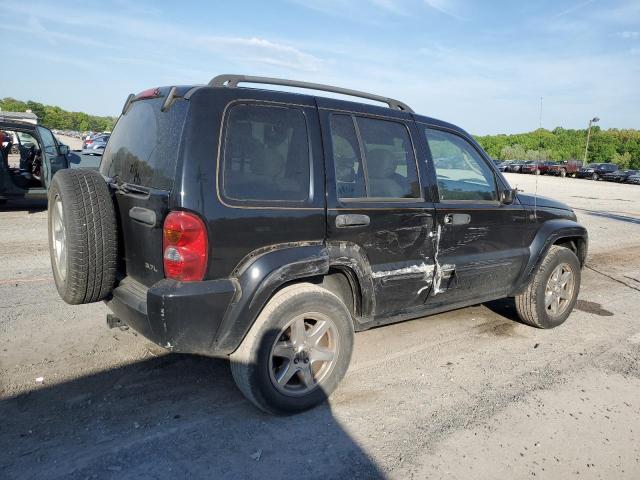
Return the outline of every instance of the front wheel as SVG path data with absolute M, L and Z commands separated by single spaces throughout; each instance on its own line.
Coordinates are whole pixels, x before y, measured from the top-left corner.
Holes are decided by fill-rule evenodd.
M 574 252 L 566 248 L 554 245 L 550 249 L 532 280 L 525 291 L 515 297 L 517 311 L 521 320 L 534 327 L 548 329 L 561 325 L 568 317 L 575 306 L 580 286 L 580 263 Z
M 266 305 L 240 346 L 230 357 L 231 369 L 236 384 L 248 400 L 265 412 L 275 414 L 295 413 L 309 409 L 323 402 L 333 391 L 345 375 L 350 361 L 354 336 L 350 313 L 342 301 L 335 295 L 327 290 L 307 282 L 286 287 L 275 294 Z

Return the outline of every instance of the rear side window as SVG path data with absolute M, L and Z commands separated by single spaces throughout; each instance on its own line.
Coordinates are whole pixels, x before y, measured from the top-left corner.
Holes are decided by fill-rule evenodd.
M 104 137 L 108 142 L 104 152 L 100 168 L 101 173 L 109 177 L 117 176 L 122 181 L 142 186 L 170 191 L 173 185 L 182 131 L 188 102 L 184 101 L 177 101 L 165 112 L 159 111 L 164 98 L 134 101 L 125 115 L 120 117 L 110 137 Z
M 331 136 L 338 197 L 343 199 L 356 198 L 386 198 L 391 199 L 420 198 L 420 191 L 415 156 L 407 127 L 399 122 L 340 114 L 333 114 L 331 118 Z
M 309 198 L 310 184 L 310 154 L 308 133 L 305 115 L 301 109 L 292 107 L 269 105 L 237 104 L 230 109 L 227 117 L 222 170 L 222 189 L 225 197 L 233 200 L 257 202 L 303 202 Z

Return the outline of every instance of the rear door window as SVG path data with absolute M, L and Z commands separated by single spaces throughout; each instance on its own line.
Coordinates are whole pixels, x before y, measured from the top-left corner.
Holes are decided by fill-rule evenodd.
M 117 176 L 123 182 L 164 190 L 171 190 L 173 185 L 182 131 L 188 102 L 180 101 L 174 103 L 171 108 L 164 112 L 159 111 L 164 98 L 140 100 L 133 102 L 126 113 L 120 117 L 110 137 L 105 138 L 108 142 L 102 158 L 100 172 L 109 177 Z
M 310 154 L 309 139 L 305 114 L 300 108 L 276 105 L 237 104 L 230 109 L 227 115 L 222 170 L 222 191 L 227 199 L 244 202 L 260 203 L 279 202 L 299 203 L 307 201 L 310 194 Z
M 334 113 L 331 117 L 331 134 L 337 193 L 339 198 L 345 199 L 354 198 L 372 198 L 391 199 L 420 198 L 420 191 L 414 151 L 407 127 L 400 122 Z

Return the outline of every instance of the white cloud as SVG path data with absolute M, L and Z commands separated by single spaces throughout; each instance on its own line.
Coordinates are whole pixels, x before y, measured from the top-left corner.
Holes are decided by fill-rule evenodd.
M 460 7 L 455 1 L 451 0 L 424 0 L 425 3 L 430 7 L 448 16 L 461 20 L 465 19 L 460 13 Z
M 636 31 L 624 31 L 618 33 L 618 36 L 624 39 L 631 39 L 635 40 L 636 39 L 640 39 L 640 32 Z
M 111 37 L 128 37 L 126 44 L 131 45 L 132 41 L 141 43 L 144 50 L 162 51 L 161 45 L 173 49 L 188 49 L 193 53 L 209 54 L 236 62 L 250 62 L 256 64 L 273 65 L 300 71 L 316 71 L 322 63 L 321 59 L 285 43 L 257 37 L 216 36 L 198 35 L 178 24 L 161 22 L 140 17 L 106 13 L 100 15 L 100 23 L 91 27 L 93 33 L 107 33 Z M 87 40 L 82 37 L 63 32 L 59 25 L 76 25 L 84 23 L 75 9 L 66 9 L 62 6 L 55 9 L 45 8 L 40 5 L 29 5 L 9 2 L 4 5 L 5 10 L 29 16 L 29 28 L 0 26 L 0 28 L 19 30 L 47 38 L 50 42 L 58 40 L 74 45 L 110 46 L 105 43 Z M 59 26 L 55 31 L 53 26 L 45 29 L 43 24 Z M 209 63 L 214 64 L 216 58 L 210 58 Z M 151 46 L 148 41 L 154 41 Z
M 575 12 L 593 3 L 594 3 L 595 0 L 585 0 L 583 1 L 578 3 L 554 15 L 552 18 L 558 18 Z

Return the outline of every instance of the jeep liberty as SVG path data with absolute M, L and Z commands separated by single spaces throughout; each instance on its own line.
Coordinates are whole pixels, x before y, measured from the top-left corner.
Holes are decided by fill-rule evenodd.
M 55 173 L 49 193 L 49 239 L 53 273 L 59 294 L 70 305 L 103 301 L 113 313 L 107 316 L 109 326 L 127 325 L 167 350 L 229 359 L 233 376 L 242 393 L 260 409 L 277 415 L 305 410 L 325 401 L 347 372 L 356 331 L 512 296 L 522 322 L 541 329 L 560 326 L 574 309 L 587 250 L 587 233 L 567 204 L 514 191 L 471 135 L 451 124 L 418 114 L 398 100 L 332 86 L 263 77 L 221 75 L 205 85 L 152 88 L 128 98 L 104 152 L 99 171 L 65 169 Z M 313 95 L 271 89 L 240 87 L 240 83 L 313 89 Z M 383 106 L 317 96 L 319 90 L 380 102 Z

